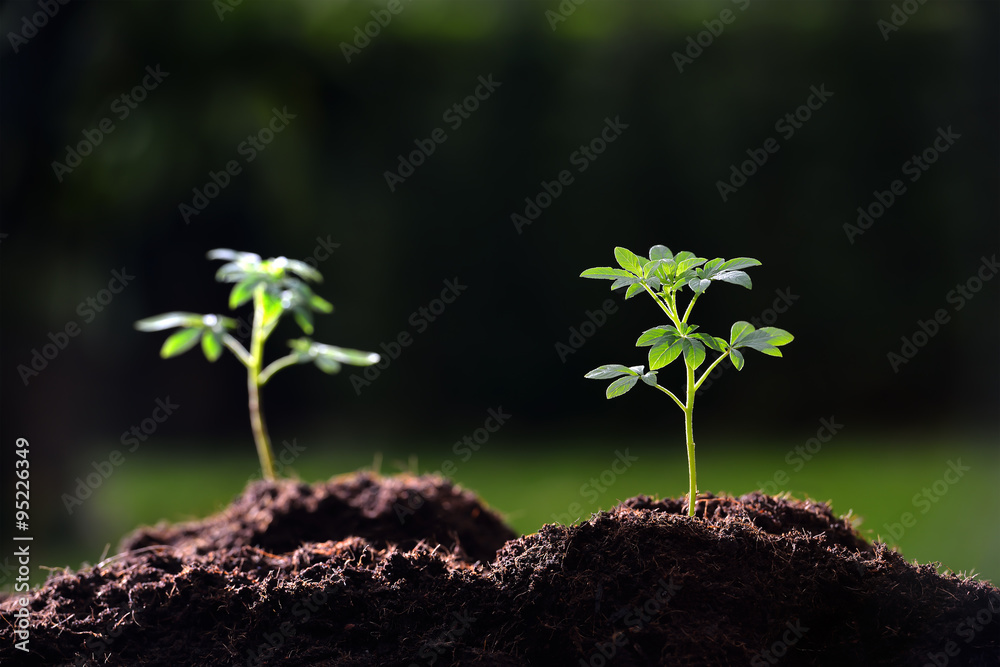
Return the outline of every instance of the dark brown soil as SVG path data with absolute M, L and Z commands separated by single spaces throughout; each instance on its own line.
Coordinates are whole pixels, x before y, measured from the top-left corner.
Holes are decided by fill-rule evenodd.
M 140 530 L 124 542 L 132 550 L 95 567 L 56 575 L 31 596 L 30 654 L 14 649 L 15 598 L 0 602 L 0 664 L 186 665 L 775 665 L 1000 665 L 1000 590 L 986 583 L 937 573 L 931 565 L 915 566 L 881 544 L 869 545 L 822 504 L 750 494 L 739 499 L 699 497 L 697 518 L 686 517 L 682 501 L 637 497 L 576 526 L 545 525 L 539 533 L 508 541 L 511 531 L 469 494 L 438 478 L 381 478 L 361 474 L 317 485 L 255 483 L 224 512 L 202 522 Z

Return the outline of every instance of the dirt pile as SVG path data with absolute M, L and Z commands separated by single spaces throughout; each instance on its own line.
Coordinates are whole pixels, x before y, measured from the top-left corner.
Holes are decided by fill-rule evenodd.
M 30 596 L 32 623 L 29 655 L 14 649 L 14 599 L 0 603 L 0 661 L 12 664 L 210 665 L 774 665 L 1000 665 L 1000 590 L 983 582 L 939 575 L 932 566 L 913 566 L 881 544 L 869 545 L 823 505 L 752 494 L 739 499 L 699 497 L 697 519 L 684 516 L 682 501 L 637 497 L 576 526 L 544 526 L 539 533 L 508 541 L 511 530 L 470 495 L 439 478 L 382 478 L 359 474 L 316 486 L 255 483 L 224 512 L 201 522 L 139 530 L 124 543 L 133 550 L 83 572 L 58 574 Z

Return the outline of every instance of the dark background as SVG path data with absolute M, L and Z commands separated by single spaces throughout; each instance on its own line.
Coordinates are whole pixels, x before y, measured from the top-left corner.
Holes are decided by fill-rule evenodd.
M 723 337 L 734 320 L 762 316 L 781 288 L 799 298 L 775 323 L 797 336 L 780 361 L 751 352 L 739 377 L 731 368 L 700 398 L 698 420 L 767 438 L 833 413 L 859 430 L 997 434 L 999 281 L 993 279 L 958 312 L 946 296 L 998 251 L 998 5 L 994 2 L 927 2 L 886 40 L 878 24 L 893 15 L 893 4 L 880 2 L 726 2 L 585 2 L 552 29 L 545 11 L 558 11 L 558 2 L 408 2 L 348 63 L 342 50 L 386 3 L 246 2 L 221 15 L 212 3 L 70 2 L 15 51 L 9 37 L 40 5 L 17 1 L 4 5 L 0 67 L 0 229 L 2 448 L 24 435 L 46 462 L 35 474 L 39 485 L 62 489 L 81 472 L 76 462 L 101 457 L 164 396 L 183 406 L 157 433 L 197 453 L 206 441 L 232 442 L 249 456 L 244 369 L 228 356 L 211 367 L 197 351 L 167 362 L 156 356 L 164 336 L 135 332 L 134 320 L 166 311 L 226 312 L 227 287 L 215 283 L 206 250 L 223 247 L 305 259 L 326 238 L 340 245 L 319 267 L 327 280 L 317 288 L 338 310 L 318 319 L 316 340 L 374 351 L 407 330 L 415 341 L 357 395 L 348 370 L 332 379 L 311 368 L 286 369 L 265 389 L 264 400 L 273 435 L 312 428 L 385 442 L 449 438 L 493 405 L 517 414 L 522 437 L 581 432 L 599 438 L 621 423 L 640 435 L 681 428 L 676 409 L 650 390 L 611 403 L 583 374 L 602 363 L 645 363 L 635 337 L 665 319 L 646 296 L 624 303 L 605 283 L 577 278 L 584 268 L 612 264 L 616 244 L 642 253 L 657 242 L 706 257 L 756 256 L 752 291 L 720 283 L 701 299 L 691 321 Z M 620 305 L 608 323 L 563 363 L 554 348 L 610 297 Z M 392 193 L 383 175 L 439 126 L 449 137 Z M 519 235 L 510 218 L 566 168 L 575 181 Z M 716 185 L 771 136 L 781 147 L 724 203 Z M 898 178 L 907 191 L 853 244 L 843 228 Z M 897 374 L 886 359 L 940 308 L 951 318 Z M 234 158 L 243 170 L 187 225 L 178 209 Z M 60 182 L 51 167 L 107 116 L 116 128 Z M 17 370 L 72 320 L 82 329 L 26 386 Z M 455 278 L 468 288 L 421 334 L 407 319 Z M 949 127 L 961 137 L 914 183 L 901 167 Z M 267 125 L 276 107 L 296 116 L 251 163 L 237 151 L 241 142 Z M 124 120 L 111 111 L 114 100 L 142 81 L 147 65 L 170 73 Z M 582 174 L 569 156 L 598 135 L 609 117 L 628 126 Z M 124 267 L 135 279 L 87 324 L 76 309 Z M 727 8 L 735 19 L 680 73 L 673 58 Z M 806 102 L 812 85 L 834 93 L 789 139 L 774 123 Z M 481 75 L 501 84 L 456 130 L 441 116 L 474 92 Z M 297 332 L 289 322 L 271 339 L 272 356 Z M 660 376 L 676 387 L 681 371 L 671 366 Z

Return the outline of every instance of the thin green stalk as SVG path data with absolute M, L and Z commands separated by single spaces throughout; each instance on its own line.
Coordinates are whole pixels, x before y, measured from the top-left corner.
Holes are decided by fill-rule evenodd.
M 699 380 L 696 382 L 694 387 L 695 391 L 704 383 L 713 369 L 724 359 L 730 354 L 730 350 L 728 349 L 718 357 L 705 371 Z
M 272 449 L 260 406 L 260 377 L 262 361 L 262 351 L 265 334 L 263 330 L 263 323 L 265 314 L 264 301 L 264 285 L 259 285 L 254 291 L 254 318 L 249 355 L 248 380 L 249 405 L 251 424 L 256 446 L 261 464 L 263 477 L 269 481 L 275 480 Z
M 687 409 L 685 405 L 677 396 L 675 396 L 672 392 L 658 384 L 654 387 L 659 389 L 673 399 L 678 406 L 683 410 Z
M 264 368 L 259 377 L 259 384 L 262 388 L 275 373 L 283 368 L 299 363 L 299 355 L 294 353 L 280 358 L 274 361 L 265 368 Z
M 689 497 L 689 516 L 694 517 L 697 493 L 695 455 L 695 444 L 693 436 L 693 417 L 695 394 L 694 368 L 685 363 L 687 371 L 687 405 L 683 409 L 685 416 L 685 427 L 689 469 L 690 484 Z

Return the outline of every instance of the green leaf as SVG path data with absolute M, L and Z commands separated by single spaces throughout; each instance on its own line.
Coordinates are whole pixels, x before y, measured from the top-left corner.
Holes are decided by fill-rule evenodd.
M 165 359 L 182 354 L 197 344 L 203 330 L 200 328 L 190 328 L 176 332 L 167 338 L 162 347 L 160 352 L 160 356 Z
M 263 299 L 264 307 L 264 311 L 263 326 L 281 317 L 284 310 L 282 299 L 280 295 L 275 294 L 272 290 L 269 289 L 264 291 Z
M 314 332 L 314 328 L 312 320 L 312 313 L 305 309 L 299 308 L 294 311 L 293 316 L 296 322 L 305 334 L 310 335 Z
M 630 273 L 621 269 L 606 267 L 594 267 L 581 272 L 580 277 L 592 279 L 607 279 L 616 280 L 621 277 L 632 277 Z
M 199 314 L 187 312 L 171 312 L 143 319 L 134 323 L 134 327 L 138 330 L 148 332 L 157 331 L 179 327 L 193 327 L 200 326 L 203 316 Z
M 755 330 L 753 325 L 744 321 L 738 321 L 733 324 L 731 328 L 730 345 L 736 347 L 742 338 Z
M 711 280 L 694 277 L 687 283 L 690 288 L 696 293 L 704 292 L 711 283 Z
M 636 275 L 642 276 L 642 264 L 637 256 L 631 251 L 623 247 L 616 247 L 614 251 L 616 259 L 622 268 Z
M 656 371 L 649 371 L 641 376 L 642 381 L 648 385 L 653 386 L 658 386 L 657 377 Z
M 329 357 L 325 356 L 316 356 L 313 363 L 322 371 L 329 374 L 336 374 L 341 368 L 341 364 Z
M 719 338 L 707 334 L 697 333 L 690 336 L 705 344 L 708 348 L 718 352 L 724 352 L 727 345 L 725 341 Z
M 739 257 L 726 261 L 719 267 L 719 271 L 736 270 L 761 265 L 761 262 L 755 259 L 746 257 Z
M 321 297 L 314 294 L 310 296 L 308 300 L 310 307 L 319 312 L 325 313 L 329 313 L 333 312 L 334 308 L 332 304 Z
M 626 291 L 625 298 L 626 300 L 631 298 L 635 295 L 639 293 L 644 291 L 644 286 L 640 281 L 629 286 L 628 290 Z
M 687 339 L 678 338 L 669 343 L 663 343 L 651 348 L 648 355 L 650 370 L 656 370 L 665 366 L 671 363 L 678 357 L 682 350 L 682 342 Z
M 715 258 L 707 263 L 697 271 L 697 275 L 702 278 L 711 279 L 719 270 L 719 266 L 725 261 L 721 258 Z
M 288 270 L 307 280 L 315 282 L 322 282 L 322 276 L 319 271 L 308 264 L 298 260 L 286 260 L 286 266 Z
M 210 330 L 204 330 L 201 340 L 201 344 L 204 355 L 211 362 L 216 362 L 222 353 L 223 347 L 221 342 L 215 333 Z
M 377 353 L 320 344 L 313 345 L 318 348 L 321 355 L 329 357 L 339 362 L 357 366 L 369 366 L 379 362 L 381 357 Z
M 666 246 L 660 245 L 655 245 L 650 248 L 649 255 L 651 260 L 663 259 L 664 260 L 673 259 L 673 254 Z
M 640 336 L 635 345 L 638 347 L 652 345 L 661 338 L 667 337 L 669 340 L 662 341 L 668 343 L 678 336 L 677 329 L 669 325 L 662 325 L 664 326 L 652 328 L 646 331 Z
M 219 248 L 208 251 L 207 256 L 208 259 L 217 259 L 234 262 L 261 263 L 261 257 L 254 253 L 236 251 L 229 249 Z
M 683 352 L 686 365 L 696 369 L 703 363 L 706 357 L 706 351 L 704 345 L 699 341 L 692 338 L 684 338 L 682 341 Z
M 794 341 L 794 336 L 787 331 L 776 327 L 762 327 L 759 331 L 764 332 L 768 335 L 770 344 L 774 346 L 782 346 Z
M 230 309 L 235 309 L 252 299 L 254 289 L 261 281 L 254 277 L 243 280 L 237 283 L 231 292 L 229 300 L 229 305 Z
M 678 260 L 677 270 L 677 274 L 680 275 L 689 270 L 707 261 L 706 258 L 692 257 L 679 261 Z
M 635 373 L 631 368 L 618 364 L 609 364 L 597 368 L 587 373 L 584 377 L 588 379 L 610 379 L 625 375 L 634 375 Z
M 735 349 L 731 349 L 730 353 L 730 357 L 732 362 L 734 366 L 737 370 L 741 370 L 744 365 L 744 359 L 743 355 L 739 351 Z
M 625 394 L 638 382 L 639 378 L 638 376 L 627 376 L 614 381 L 608 387 L 606 391 L 606 397 L 609 399 Z
M 627 285 L 632 285 L 640 282 L 641 279 L 633 276 L 628 277 L 623 277 L 619 278 L 612 284 L 611 289 L 614 290 Z
M 745 272 L 737 270 L 727 270 L 717 274 L 711 279 L 728 283 L 740 285 L 748 289 L 752 289 L 752 283 L 750 278 Z

